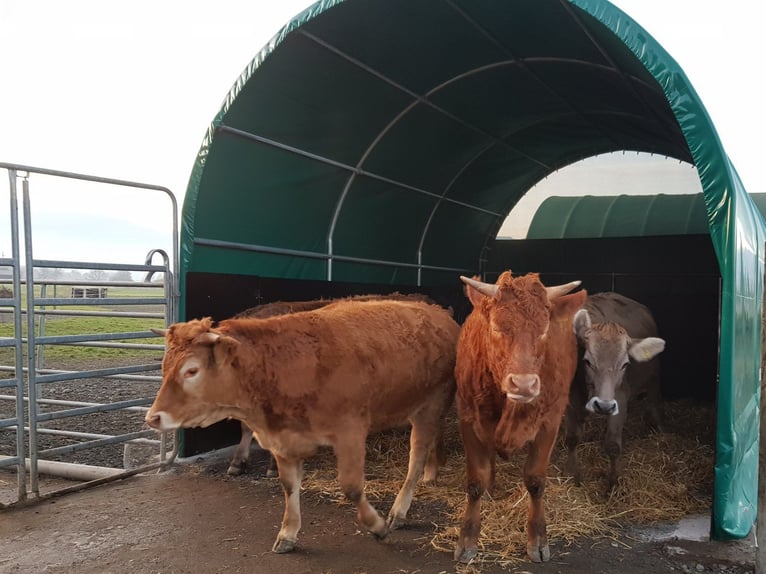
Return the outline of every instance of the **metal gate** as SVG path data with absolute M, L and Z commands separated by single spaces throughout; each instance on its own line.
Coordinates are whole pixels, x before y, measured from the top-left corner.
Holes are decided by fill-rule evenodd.
M 0 167 L 8 172 L 10 213 L 7 220 L 12 257 L 0 256 L 0 350 L 0 488 L 0 508 L 62 494 L 166 466 L 175 458 L 174 436 L 160 435 L 143 425 L 143 414 L 151 403 L 162 379 L 157 357 L 161 357 L 165 346 L 149 328 L 163 327 L 177 320 L 178 289 L 177 284 L 178 241 L 177 202 L 170 189 L 159 186 L 0 162 Z M 117 188 L 163 193 L 169 199 L 172 213 L 171 250 L 151 249 L 142 264 L 102 263 L 73 260 L 48 260 L 35 258 L 32 225 L 32 207 L 35 197 L 34 178 L 53 182 L 68 181 L 87 182 L 106 194 Z M 101 452 L 117 447 L 124 449 L 123 464 L 78 463 L 78 456 L 92 461 Z M 54 357 L 61 356 L 70 363 L 86 352 L 88 367 L 56 367 Z M 128 463 L 128 450 L 139 448 L 143 453 L 138 464 Z M 50 278 L 54 271 L 67 270 L 78 278 Z M 96 389 L 98 397 L 89 401 L 88 389 Z M 115 395 L 104 399 L 100 392 L 106 388 Z M 122 280 L 109 280 L 108 273 L 121 274 Z M 152 354 L 152 360 L 144 360 L 144 353 Z M 15 488 L 10 487 L 15 470 Z M 133 272 L 142 276 L 133 281 Z M 119 419 L 118 431 L 112 426 Z M 0 238 L 7 232 L 0 228 Z

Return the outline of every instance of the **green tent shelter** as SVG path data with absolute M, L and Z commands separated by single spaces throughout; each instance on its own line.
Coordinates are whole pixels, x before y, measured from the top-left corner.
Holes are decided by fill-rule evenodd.
M 620 150 L 655 153 L 695 165 L 701 179 L 707 225 L 722 276 L 717 439 L 712 533 L 715 538 L 743 538 L 754 524 L 757 502 L 760 343 L 765 224 L 729 161 L 706 110 L 678 63 L 637 23 L 606 0 L 321 0 L 293 18 L 252 60 L 232 88 L 203 140 L 184 199 L 180 245 L 181 320 L 242 292 L 253 302 L 262 299 L 266 283 L 254 288 L 248 276 L 314 285 L 340 284 L 459 289 L 457 274 L 481 272 L 505 216 L 531 187 L 551 173 L 584 158 Z M 199 290 L 202 283 L 220 291 L 214 296 Z
M 526 239 L 570 239 L 575 238 L 663 236 L 708 234 L 709 230 L 705 200 L 703 194 L 665 194 L 634 196 L 622 195 L 548 196 L 539 206 L 533 216 L 526 235 Z M 766 216 L 766 193 L 749 195 L 762 217 Z

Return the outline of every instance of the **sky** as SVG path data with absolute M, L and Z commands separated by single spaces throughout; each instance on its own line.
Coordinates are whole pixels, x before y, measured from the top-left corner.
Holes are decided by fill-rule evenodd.
M 312 2 L 305 0 L 191 0 L 186 2 L 75 0 L 0 0 L 0 161 L 169 187 L 178 201 L 179 217 L 189 175 L 205 132 L 234 82 L 249 62 L 283 25 Z M 760 109 L 761 29 L 753 0 L 730 0 L 724 3 L 701 0 L 617 0 L 612 2 L 644 27 L 683 68 L 711 117 L 724 145 L 748 192 L 766 192 L 761 139 L 766 123 Z M 30 183 L 35 258 L 141 264 L 151 248 L 171 249 L 172 207 L 166 194 L 150 190 L 128 191 L 118 187 L 54 181 L 47 177 L 33 176 Z M 670 178 L 684 191 L 698 191 L 694 169 L 655 158 L 654 176 L 644 169 L 625 172 L 622 155 L 596 169 L 588 163 L 553 174 L 527 195 L 515 221 L 513 212 L 499 235 L 523 236 L 525 222 L 542 196 L 567 193 L 584 194 L 600 188 L 615 189 L 629 179 L 635 192 L 653 193 Z M 10 257 L 8 177 L 0 172 L 0 257 Z M 641 179 L 625 176 L 641 172 Z

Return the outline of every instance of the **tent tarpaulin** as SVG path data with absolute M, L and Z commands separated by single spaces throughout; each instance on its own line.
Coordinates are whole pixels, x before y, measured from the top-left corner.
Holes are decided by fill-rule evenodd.
M 714 537 L 745 537 L 754 522 L 756 507 L 758 412 L 764 225 L 722 147 L 710 118 L 682 69 L 639 24 L 605 0 L 321 0 L 295 17 L 258 53 L 237 80 L 205 136 L 190 178 L 183 208 L 181 244 L 181 307 L 186 272 L 248 273 L 280 278 L 423 285 L 454 284 L 458 274 L 478 272 L 508 212 L 532 186 L 554 171 L 588 157 L 619 150 L 654 153 L 694 164 L 700 176 L 708 225 L 723 277 Z
M 709 230 L 704 195 L 694 194 L 621 195 L 549 196 L 541 204 L 533 215 L 526 237 L 528 239 L 547 239 L 660 236 L 709 234 Z M 762 217 L 766 214 L 766 194 L 749 194 Z

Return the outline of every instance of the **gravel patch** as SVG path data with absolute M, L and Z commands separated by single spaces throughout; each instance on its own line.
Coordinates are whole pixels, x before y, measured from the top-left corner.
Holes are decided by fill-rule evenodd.
M 134 409 L 120 409 L 115 411 L 91 413 L 40 423 L 37 438 L 38 453 L 47 449 L 72 446 L 96 439 L 67 437 L 44 433 L 47 429 L 112 436 L 138 432 L 148 428 L 144 422 L 144 413 Z M 53 400 L 105 404 L 138 399 L 146 399 L 148 407 L 159 389 L 159 381 L 141 381 L 118 378 L 82 378 L 69 381 L 56 382 L 38 386 L 38 395 L 47 400 Z M 127 463 L 134 464 L 138 461 L 126 461 L 125 444 L 97 446 L 77 451 L 51 455 L 41 455 L 40 459 L 122 469 Z M 136 361 L 132 359 L 101 361 L 72 361 L 47 367 L 64 370 L 83 371 L 141 364 L 156 364 L 158 369 L 141 375 L 162 376 L 160 359 L 152 357 Z M 0 455 L 11 456 L 16 455 L 16 432 L 8 430 L 0 430 Z M 15 402 L 0 400 L 0 419 L 13 417 L 15 409 Z M 79 407 L 77 406 L 40 405 L 40 414 L 46 414 Z M 133 453 L 145 451 L 155 447 L 135 448 L 131 445 Z M 2 394 L 12 394 L 13 389 L 3 389 Z

